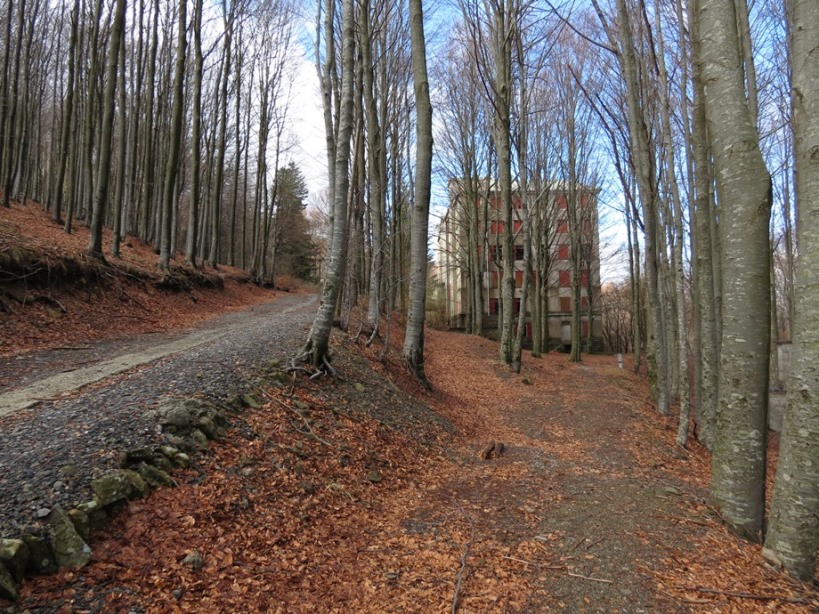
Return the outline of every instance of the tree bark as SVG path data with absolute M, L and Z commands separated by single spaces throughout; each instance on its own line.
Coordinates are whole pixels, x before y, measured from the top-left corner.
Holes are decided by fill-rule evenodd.
M 302 353 L 317 368 L 326 369 L 329 362 L 329 342 L 335 311 L 335 306 L 343 280 L 347 251 L 347 194 L 349 187 L 349 171 L 350 143 L 353 126 L 353 87 L 355 63 L 354 4 L 353 0 L 344 0 L 342 12 L 342 74 L 338 137 L 335 145 L 334 176 L 336 182 L 332 191 L 334 197 L 333 212 L 332 241 L 320 305 Z
M 429 208 L 431 195 L 432 137 L 432 107 L 430 101 L 424 29 L 422 0 L 409 0 L 412 67 L 417 116 L 416 125 L 416 187 L 411 222 L 411 243 L 409 309 L 403 351 L 404 357 L 412 371 L 426 387 L 430 387 L 424 369 L 424 327 L 427 272 L 427 243 Z
M 176 59 L 173 86 L 173 102 L 167 161 L 165 172 L 164 188 L 161 213 L 162 229 L 160 247 L 159 267 L 164 271 L 168 271 L 170 262 L 174 249 L 174 242 L 171 230 L 172 224 L 172 215 L 174 204 L 174 197 L 179 165 L 179 152 L 181 147 L 184 95 L 185 60 L 186 56 L 187 0 L 179 0 L 179 6 Z
M 819 416 L 817 408 L 819 401 L 819 255 L 819 16 L 816 3 L 811 0 L 793 0 L 792 63 L 792 97 L 796 160 L 796 188 L 800 214 L 798 228 L 798 264 L 796 268 L 796 317 L 793 329 L 793 359 L 787 389 L 787 406 L 781 438 L 779 462 L 771 506 L 771 520 L 763 553 L 778 559 L 790 573 L 806 581 L 813 579 L 819 542 Z
M 769 248 L 768 232 L 771 203 L 771 179 L 760 152 L 758 136 L 745 93 L 734 4 L 720 0 L 701 0 L 698 16 L 707 121 L 711 146 L 714 153 L 720 209 L 720 235 L 722 250 L 723 305 L 717 430 L 712 463 L 712 496 L 729 525 L 741 535 L 754 540 L 761 540 L 764 520 L 769 354 L 770 345 Z
M 126 0 L 117 0 L 113 22 L 106 74 L 106 85 L 103 103 L 104 113 L 100 139 L 99 158 L 95 197 L 92 214 L 88 250 L 89 254 L 103 261 L 102 244 L 102 233 L 108 198 L 108 187 L 111 168 L 114 114 L 116 109 L 115 98 L 120 49 L 125 21 Z

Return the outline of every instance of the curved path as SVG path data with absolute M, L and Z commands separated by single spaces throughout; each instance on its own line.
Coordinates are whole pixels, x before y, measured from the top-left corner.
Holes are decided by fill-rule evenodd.
M 87 498 L 89 480 L 116 466 L 118 453 L 156 440 L 155 423 L 145 414 L 164 397 L 200 393 L 217 397 L 228 396 L 238 385 L 244 372 L 269 359 L 286 359 L 304 341 L 315 311 L 316 295 L 294 294 L 211 320 L 191 330 L 166 334 L 150 334 L 73 348 L 63 348 L 0 360 L 0 382 L 4 383 L 0 401 L 0 537 L 10 537 L 25 527 L 37 526 L 37 511 L 57 505 L 72 505 Z

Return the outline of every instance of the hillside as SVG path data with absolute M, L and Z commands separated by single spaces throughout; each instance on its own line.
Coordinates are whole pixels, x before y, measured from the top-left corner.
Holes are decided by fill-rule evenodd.
M 221 313 L 269 300 L 276 294 L 273 290 L 253 285 L 246 272 L 222 265 L 218 270 L 195 270 L 182 264 L 178 256 L 169 276 L 162 275 L 157 266 L 158 257 L 149 246 L 129 237 L 123 241 L 121 258 L 115 259 L 107 255 L 105 264 L 89 259 L 85 253 L 89 235 L 86 226 L 76 223 L 70 236 L 46 214 L 37 203 L 30 202 L 24 207 L 16 204 L 9 209 L 0 208 L 0 314 L 0 356 L 59 346 L 69 346 L 96 339 L 118 337 L 131 334 L 184 328 Z M 104 246 L 110 246 L 110 230 L 105 229 Z

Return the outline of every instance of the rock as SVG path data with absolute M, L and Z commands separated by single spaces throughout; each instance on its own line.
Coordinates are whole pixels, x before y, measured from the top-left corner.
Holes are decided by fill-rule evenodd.
M 98 501 L 94 500 L 78 505 L 77 509 L 85 513 L 88 518 L 88 525 L 90 530 L 100 530 L 107 527 L 109 519 L 108 515 L 105 509 L 100 505 Z
M 198 551 L 194 551 L 183 558 L 182 562 L 184 564 L 190 566 L 193 570 L 197 570 L 201 569 L 204 565 L 204 561 L 202 555 Z
M 40 537 L 28 534 L 23 534 L 22 539 L 26 544 L 29 550 L 29 554 L 28 565 L 26 571 L 28 575 L 40 575 L 54 573 L 57 569 L 57 565 L 54 559 L 54 555 L 48 542 Z
M 208 439 L 202 431 L 198 429 L 193 429 L 191 432 L 189 437 L 193 444 L 194 450 L 202 452 L 206 451 L 208 446 Z
M 171 462 L 167 457 L 162 454 L 157 453 L 153 455 L 151 459 L 145 462 L 154 466 L 164 471 L 169 472 L 174 468 Z
M 61 508 L 56 508 L 51 512 L 50 525 L 52 541 L 56 562 L 61 566 L 76 569 L 81 568 L 89 562 L 91 557 L 91 549 L 77 532 L 68 515 Z
M 236 394 L 226 399 L 225 403 L 229 408 L 235 412 L 241 411 L 244 407 L 241 395 Z
M 126 454 L 126 463 L 130 465 L 135 465 L 141 462 L 150 462 L 154 455 L 154 451 L 146 447 L 129 450 Z
M 296 408 L 300 410 L 305 411 L 309 409 L 309 404 L 303 401 L 299 400 L 295 400 L 294 399 L 293 404 Z
M 173 432 L 184 432 L 189 428 L 193 421 L 197 408 L 196 403 L 189 400 L 177 400 L 168 400 L 160 406 L 157 410 L 160 417 L 159 421 L 162 427 Z
M 10 601 L 16 601 L 18 597 L 14 580 L 10 574 L 3 565 L 0 565 L 0 598 Z
M 186 453 L 180 452 L 173 457 L 173 462 L 175 466 L 182 468 L 186 468 L 190 466 L 191 462 L 190 458 Z
M 531 380 L 527 377 L 523 377 L 521 381 L 524 385 L 532 385 L 532 384 Z
M 68 512 L 68 516 L 74 525 L 77 532 L 85 542 L 89 542 L 90 527 L 88 515 L 83 511 L 79 509 L 73 509 Z
M 220 434 L 218 428 L 210 417 L 206 416 L 201 416 L 196 423 L 196 427 L 210 440 L 217 439 Z
M 160 446 L 159 449 L 160 453 L 170 460 L 173 460 L 174 456 L 180 452 L 178 448 L 174 447 L 175 446 L 165 444 Z
M 175 483 L 168 473 L 164 471 L 146 463 L 141 463 L 138 467 L 139 474 L 144 478 L 145 482 L 153 488 L 157 488 L 161 486 L 175 486 Z
M 366 389 L 364 385 L 359 382 L 356 382 L 354 385 L 356 391 L 360 392 L 364 392 Z
M 4 565 L 13 578 L 19 582 L 23 577 L 27 568 L 30 554 L 28 547 L 25 542 L 19 539 L 0 539 L 0 565 Z
M 367 479 L 372 483 L 378 483 L 383 480 L 382 479 L 380 472 L 379 472 L 375 470 L 369 472 Z
M 51 509 L 47 508 L 40 508 L 35 512 L 35 516 L 40 519 L 42 519 L 46 517 L 51 513 Z
M 260 402 L 252 395 L 248 393 L 241 395 L 242 401 L 246 407 L 249 407 L 253 409 L 259 409 L 261 406 Z
M 126 475 L 131 486 L 131 498 L 141 498 L 150 494 L 151 488 L 149 485 L 139 472 L 132 470 L 123 470 Z
M 102 507 L 106 507 L 114 503 L 127 499 L 132 491 L 132 487 L 125 470 L 119 470 L 91 482 L 92 491 Z
M 68 476 L 72 476 L 76 475 L 78 469 L 75 464 L 69 464 L 59 467 L 58 471 L 61 475 Z

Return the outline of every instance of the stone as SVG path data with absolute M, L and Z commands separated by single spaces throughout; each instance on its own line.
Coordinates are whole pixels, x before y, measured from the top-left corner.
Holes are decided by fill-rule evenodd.
M 521 381 L 524 385 L 532 385 L 532 384 L 531 380 L 527 377 L 523 377 Z
M 197 451 L 203 452 L 207 450 L 208 444 L 208 439 L 202 431 L 198 429 L 193 429 L 190 434 L 190 439 L 193 443 L 194 449 Z
M 157 488 L 161 486 L 175 486 L 175 483 L 168 473 L 164 472 L 164 471 L 146 463 L 141 463 L 138 467 L 139 474 L 144 478 L 145 482 L 153 488 Z
M 174 456 L 180 452 L 178 448 L 174 447 L 175 446 L 165 444 L 160 446 L 159 449 L 160 453 L 164 455 L 167 459 L 173 460 Z
M 132 489 L 130 497 L 135 499 L 144 497 L 151 493 L 151 488 L 149 485 L 139 472 L 134 470 L 124 470 Z
M 218 428 L 212 419 L 207 416 L 201 416 L 196 423 L 196 427 L 210 440 L 218 439 L 219 433 Z
M 84 511 L 74 508 L 67 513 L 77 532 L 85 542 L 89 541 L 90 528 L 88 515 Z
M 167 457 L 163 455 L 158 453 L 153 455 L 151 459 L 145 462 L 154 466 L 164 471 L 169 472 L 172 470 L 173 466 L 171 462 Z
M 177 400 L 168 400 L 157 409 L 160 417 L 160 424 L 167 429 L 177 432 L 182 432 L 189 428 L 193 421 L 199 404 L 191 400 Z
M 101 478 L 91 481 L 91 487 L 96 499 L 98 500 L 101 506 L 106 507 L 120 501 L 127 499 L 132 491 L 132 487 L 125 470 L 118 470 Z
M 43 538 L 28 534 L 23 534 L 22 539 L 26 544 L 29 550 L 29 558 L 26 573 L 30 575 L 41 575 L 53 573 L 57 570 L 57 565 L 54 559 L 54 555 L 48 542 Z
M 244 404 L 241 395 L 236 394 L 226 399 L 225 403 L 229 408 L 235 412 L 238 412 L 244 409 Z
M 107 511 L 100 505 L 98 501 L 94 500 L 78 505 L 77 509 L 85 513 L 88 518 L 88 525 L 90 530 L 101 530 L 108 526 L 109 518 Z
M 4 565 L 15 581 L 19 582 L 23 577 L 27 568 L 29 559 L 29 550 L 27 545 L 21 539 L 0 539 L 0 565 Z
M 356 391 L 360 392 L 364 392 L 366 389 L 364 385 L 358 382 L 357 381 L 354 385 Z
M 126 464 L 133 465 L 143 462 L 150 462 L 154 455 L 154 451 L 146 447 L 131 450 L 126 453 Z
M 12 577 L 3 565 L 0 565 L 0 598 L 10 601 L 16 601 L 18 597 L 16 589 L 16 585 Z
M 261 406 L 260 402 L 251 394 L 247 393 L 242 395 L 241 399 L 245 406 L 254 409 L 259 409 Z
M 35 512 L 35 516 L 39 519 L 42 519 L 46 517 L 51 513 L 51 509 L 49 508 L 40 508 Z
M 296 408 L 300 410 L 308 410 L 309 408 L 309 404 L 303 401 L 299 400 L 294 400 L 293 403 Z
M 173 457 L 173 462 L 175 466 L 182 468 L 186 468 L 190 466 L 191 460 L 189 456 L 182 452 L 180 452 Z
M 382 479 L 380 472 L 379 472 L 375 470 L 369 472 L 367 479 L 372 483 L 379 483 Z
M 78 569 L 86 565 L 91 560 L 91 549 L 77 532 L 69 516 L 61 508 L 53 508 L 50 519 L 50 526 L 52 542 L 56 562 L 60 566 L 74 569 Z
M 58 471 L 61 475 L 68 476 L 75 476 L 78 470 L 76 464 L 68 464 L 60 467 Z
M 183 558 L 182 562 L 184 564 L 190 566 L 193 570 L 197 570 L 201 569 L 204 565 L 204 561 L 202 555 L 198 551 L 194 551 Z

